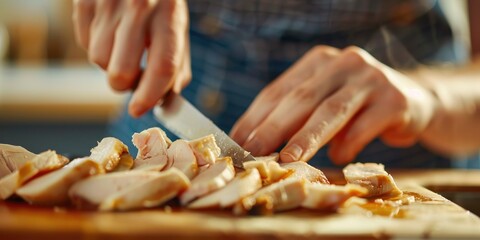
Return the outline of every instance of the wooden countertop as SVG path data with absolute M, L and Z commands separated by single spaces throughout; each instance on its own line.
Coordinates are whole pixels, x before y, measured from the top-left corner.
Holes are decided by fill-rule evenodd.
M 117 113 L 127 94 L 114 93 L 109 87 L 104 73 L 98 69 L 89 65 L 71 66 L 25 66 L 17 67 L 0 65 L 0 121 L 30 122 L 53 121 L 69 122 L 82 121 L 105 121 L 113 115 Z
M 143 239 L 147 238 L 186 239 L 308 239 L 386 239 L 391 237 L 406 238 L 463 238 L 480 239 L 480 219 L 476 216 L 438 195 L 418 185 L 468 186 L 472 189 L 480 190 L 480 171 L 447 170 L 431 171 L 392 171 L 401 189 L 431 199 L 427 201 L 420 201 L 401 207 L 405 214 L 400 218 L 370 215 L 346 207 L 343 214 L 324 213 L 304 210 L 291 211 L 270 216 L 252 217 L 235 217 L 228 211 L 170 211 L 163 208 L 139 211 L 108 213 L 86 212 L 56 208 L 31 207 L 23 203 L 0 203 L 0 239 L 16 238 L 31 239 L 32 237 L 46 239 Z M 342 174 L 338 171 L 325 171 L 333 178 Z

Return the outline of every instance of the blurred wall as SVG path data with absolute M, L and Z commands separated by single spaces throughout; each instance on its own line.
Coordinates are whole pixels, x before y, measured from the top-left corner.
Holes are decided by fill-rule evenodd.
M 86 55 L 75 43 L 71 17 L 72 9 L 72 0 L 0 0 L 0 24 L 9 35 L 3 37 L 8 39 L 9 44 L 2 47 L 7 51 L 3 55 L 4 60 L 10 63 L 20 64 L 24 63 L 33 64 L 40 64 L 52 62 L 59 63 L 86 63 Z
M 75 43 L 72 21 L 72 0 L 0 0 L 0 143 L 5 143 L 23 146 L 36 153 L 49 149 L 54 149 L 60 153 L 75 156 L 88 155 L 90 148 L 94 147 L 100 139 L 107 135 L 106 130 L 109 120 L 114 117 L 124 99 L 124 95 L 115 94 L 109 87 L 102 71 L 88 63 L 85 52 Z

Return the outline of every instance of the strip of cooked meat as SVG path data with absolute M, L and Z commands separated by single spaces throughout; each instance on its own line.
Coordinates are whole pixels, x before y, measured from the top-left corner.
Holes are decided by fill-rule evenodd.
M 402 192 L 396 185 L 393 179 L 393 177 L 384 170 L 384 165 L 380 164 L 372 163 L 354 163 L 346 166 L 343 170 L 344 176 L 348 183 L 357 184 L 368 189 L 368 194 L 364 197 L 371 197 L 383 195 L 395 196 L 403 194 Z
M 69 189 L 69 196 L 73 204 L 79 208 L 86 209 L 96 208 L 105 200 L 112 195 L 130 187 L 141 184 L 158 176 L 158 172 L 152 171 L 126 171 L 122 172 L 114 172 L 114 173 L 98 175 L 87 178 L 77 182 Z
M 189 143 L 192 148 L 197 159 L 198 166 L 202 166 L 207 164 L 211 164 L 215 163 L 216 159 L 220 156 L 221 152 L 220 148 L 217 145 L 214 136 L 211 134 L 204 137 L 190 141 Z
M 69 160 L 59 155 L 54 151 L 49 150 L 41 153 L 37 155 L 22 166 L 19 169 L 0 179 L 0 199 L 6 199 L 11 196 L 14 192 L 26 182 L 44 174 L 62 167 L 63 166 L 68 163 Z
M 272 183 L 276 182 L 284 178 L 294 172 L 291 170 L 281 167 L 278 162 L 277 162 L 272 158 L 269 159 L 261 157 L 260 160 L 256 157 L 257 161 L 249 161 L 244 163 L 244 168 L 249 169 L 256 168 L 259 172 L 262 179 L 262 185 L 268 185 Z
M 229 156 L 224 158 L 219 158 L 215 163 L 210 165 L 204 170 L 203 170 L 192 180 L 191 185 L 180 197 L 181 204 L 185 205 L 193 200 L 197 198 L 218 190 L 223 187 L 235 177 L 235 171 L 232 160 Z
M 167 150 L 171 143 L 171 141 L 166 135 L 164 131 L 157 127 L 153 127 L 145 130 L 139 133 L 133 134 L 132 141 L 134 145 L 138 148 L 138 153 L 135 160 L 134 167 L 135 170 L 147 170 L 160 171 L 164 169 L 168 164 Z
M 128 147 L 124 143 L 117 139 L 112 137 L 106 137 L 101 140 L 95 148 L 91 149 L 91 153 L 90 158 L 97 162 L 101 166 L 104 168 L 105 172 L 117 171 L 122 170 L 127 170 L 131 168 L 133 160 L 128 151 Z
M 294 171 L 287 177 L 290 178 L 299 178 L 303 179 L 303 178 L 312 183 L 320 183 L 329 184 L 329 180 L 326 177 L 324 173 L 320 170 L 314 167 L 305 162 L 299 161 L 298 162 L 294 162 L 286 163 L 281 164 L 281 167 Z
M 62 205 L 68 203 L 68 189 L 76 182 L 87 177 L 104 172 L 103 168 L 96 162 L 89 158 L 80 158 L 74 160 L 70 163 L 62 168 L 39 177 L 27 183 L 23 186 L 16 190 L 16 194 L 18 195 L 31 204 L 55 206 Z
M 193 179 L 197 174 L 199 170 L 198 167 L 197 160 L 193 151 L 191 147 L 187 141 L 183 140 L 175 140 L 170 146 L 167 151 L 167 155 L 169 160 L 172 164 L 171 168 L 172 167 L 176 168 L 183 172 L 189 179 Z M 170 168 L 169 166 L 166 167 Z
M 18 169 L 22 166 L 28 161 L 34 158 L 36 155 L 22 147 L 6 144 L 0 144 L 0 179 L 5 176 L 13 172 Z
M 322 184 L 318 183 L 306 184 L 307 196 L 302 205 L 302 207 L 312 209 L 328 211 L 334 211 L 342 204 L 351 197 L 358 196 L 364 196 L 368 191 L 367 189 L 355 184 L 348 184 L 343 186 L 339 185 Z
M 245 171 L 237 174 L 234 179 L 230 182 L 223 188 L 217 191 L 196 200 L 187 207 L 193 209 L 198 209 L 213 208 L 217 207 L 224 208 L 232 206 L 237 202 L 243 198 L 248 196 L 254 193 L 261 188 L 261 180 L 260 175 L 257 169 L 249 169 Z
M 233 212 L 238 215 L 242 214 L 261 215 L 270 214 L 274 212 L 288 210 L 296 208 L 300 206 L 306 197 L 305 180 L 297 178 L 289 178 L 272 184 L 263 188 L 251 195 L 244 198 L 235 204 Z
M 190 186 L 190 180 L 179 170 L 175 168 L 171 168 L 162 172 L 156 172 L 156 177 L 122 190 L 111 195 L 100 204 L 99 209 L 103 211 L 120 210 L 129 210 L 141 208 L 149 208 L 158 206 L 173 198 Z

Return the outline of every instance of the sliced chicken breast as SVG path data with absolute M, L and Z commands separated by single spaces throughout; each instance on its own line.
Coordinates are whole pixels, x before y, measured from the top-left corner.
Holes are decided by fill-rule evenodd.
M 257 169 L 250 169 L 243 172 L 237 174 L 235 178 L 224 187 L 217 191 L 196 200 L 187 207 L 193 209 L 198 209 L 213 208 L 217 207 L 224 208 L 230 207 L 243 198 L 248 196 L 254 193 L 261 188 L 261 178 L 259 173 Z
M 117 165 L 113 170 L 113 172 L 117 172 L 126 171 L 131 170 L 134 164 L 134 160 L 130 153 L 128 152 L 124 152 L 120 157 L 119 161 Z
M 138 149 L 138 153 L 135 160 L 134 167 L 135 170 L 145 170 L 160 171 L 165 168 L 165 166 L 169 165 L 167 153 L 167 150 L 171 143 L 171 140 L 167 137 L 165 132 L 158 127 L 154 127 L 145 130 L 139 133 L 135 133 L 132 138 L 132 142 Z
M 307 163 L 300 161 L 296 162 L 285 163 L 281 164 L 281 166 L 286 169 L 294 171 L 287 177 L 290 178 L 304 178 L 308 181 L 312 183 L 320 183 L 329 184 L 329 182 L 324 173 L 320 170 L 314 167 L 313 167 Z
M 220 158 L 213 164 L 204 170 L 203 170 L 192 180 L 191 185 L 180 197 L 181 204 L 185 205 L 193 200 L 197 198 L 218 190 L 223 187 L 235 177 L 235 171 L 232 160 L 229 156 L 224 158 Z
M 273 153 L 267 156 L 262 156 L 256 157 L 254 158 L 258 161 L 271 162 L 269 161 L 278 162 L 279 160 L 279 154 L 277 153 Z
M 245 169 L 249 169 L 256 168 L 259 172 L 262 179 L 262 185 L 264 185 L 265 186 L 278 181 L 284 178 L 285 178 L 292 173 L 293 173 L 293 170 L 289 170 L 281 167 L 278 163 L 278 162 L 270 160 L 266 161 L 256 159 L 258 160 L 256 161 L 249 161 L 244 163 L 244 167 Z
M 117 167 L 120 167 L 116 170 L 128 170 L 128 164 L 131 168 L 131 157 L 128 151 L 128 147 L 124 143 L 117 139 L 112 137 L 106 137 L 101 140 L 96 147 L 91 150 L 90 158 L 97 162 L 101 166 L 104 168 L 105 172 L 115 171 Z
M 34 158 L 36 155 L 22 147 L 6 144 L 0 144 L 0 179 L 5 176 L 13 172 L 18 169 L 22 166 L 28 161 Z
M 198 165 L 201 166 L 208 164 L 212 164 L 215 163 L 216 159 L 220 156 L 221 152 L 220 148 L 217 145 L 214 137 L 211 133 L 210 135 L 197 139 L 193 140 L 189 142 L 190 145 L 194 151 L 195 157 L 196 155 Z
M 49 150 L 41 153 L 37 155 L 33 158 L 27 162 L 17 170 L 1 179 L 0 180 L 0 199 L 6 199 L 11 196 L 14 192 L 26 182 L 44 174 L 62 167 L 63 166 L 68 163 L 69 160 L 59 155 L 54 151 Z
M 120 210 L 129 210 L 141 208 L 149 208 L 158 206 L 173 198 L 190 186 L 190 180 L 179 170 L 175 168 L 172 168 L 162 172 L 156 172 L 156 177 L 122 190 L 111 195 L 101 203 L 99 209 L 103 211 Z
M 306 197 L 305 180 L 297 178 L 291 178 L 289 179 L 281 180 L 263 188 L 251 195 L 242 199 L 235 205 L 233 210 L 235 214 L 239 215 L 242 214 L 260 215 L 271 214 L 274 212 L 294 209 L 300 206 Z
M 355 184 L 348 184 L 343 186 L 339 185 L 322 184 L 316 183 L 311 184 L 307 184 L 306 187 L 307 192 L 307 196 L 303 202 L 302 207 L 311 209 L 327 211 L 334 211 L 342 204 L 351 197 L 359 196 L 363 196 L 368 193 L 368 190 L 365 188 Z
M 194 153 L 188 142 L 184 140 L 175 140 L 170 146 L 167 151 L 167 155 L 170 163 L 172 161 L 172 167 L 176 168 L 183 172 L 189 179 L 193 179 L 197 174 L 199 170 L 196 158 Z
M 93 176 L 77 182 L 71 187 L 68 193 L 72 203 L 78 208 L 87 209 L 95 209 L 105 200 L 112 195 L 130 187 L 143 183 L 158 176 L 158 172 L 150 171 L 126 171 L 124 172 L 118 172 Z
M 35 179 L 27 183 L 18 189 L 15 193 L 31 204 L 54 206 L 63 205 L 68 203 L 68 189 L 76 182 L 87 177 L 104 172 L 103 168 L 95 161 L 89 158 L 82 158 L 74 160 L 69 164 L 58 170 L 49 173 Z
M 343 170 L 344 176 L 348 183 L 357 184 L 368 189 L 368 194 L 364 197 L 372 197 L 384 195 L 395 196 L 401 195 L 402 191 L 397 187 L 392 176 L 385 171 L 384 165 L 375 163 L 354 163 L 346 166 Z

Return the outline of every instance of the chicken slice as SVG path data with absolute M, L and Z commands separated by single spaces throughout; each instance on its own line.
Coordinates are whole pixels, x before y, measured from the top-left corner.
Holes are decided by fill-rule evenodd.
M 371 197 L 383 195 L 396 196 L 401 195 L 402 191 L 397 187 L 394 181 L 393 177 L 384 170 L 384 165 L 380 164 L 372 163 L 354 163 L 346 166 L 343 170 L 344 176 L 348 183 L 357 184 L 368 189 L 368 194 L 364 197 Z
M 220 148 L 217 145 L 214 137 L 213 134 L 211 134 L 204 137 L 190 141 L 189 143 L 192 148 L 197 159 L 198 166 L 202 166 L 207 164 L 211 164 L 215 163 L 216 159 L 220 156 L 221 152 Z
M 120 157 L 119 161 L 117 165 L 113 170 L 113 172 L 117 172 L 126 171 L 131 170 L 134 164 L 134 160 L 130 153 L 128 152 L 124 152 Z
M 157 176 L 141 183 L 122 190 L 111 195 L 100 204 L 99 209 L 103 211 L 120 210 L 129 210 L 141 208 L 149 208 L 158 206 L 173 198 L 190 186 L 190 180 L 179 170 L 175 168 L 172 168 L 162 172 L 155 172 Z
M 62 167 L 63 166 L 68 163 L 68 159 L 60 155 L 59 155 L 54 151 L 51 150 L 40 153 L 33 158 L 27 162 L 17 170 L 1 179 L 0 180 L 0 199 L 6 199 L 11 196 L 14 192 L 26 182 L 39 176 Z
M 243 198 L 248 196 L 254 193 L 261 188 L 261 178 L 259 173 L 257 169 L 250 169 L 236 175 L 235 178 L 224 187 L 217 191 L 196 200 L 187 207 L 193 209 L 198 209 L 213 208 L 217 207 L 224 208 L 230 207 Z
M 122 172 L 114 172 L 114 173 L 98 175 L 87 178 L 77 182 L 71 187 L 68 193 L 73 204 L 79 208 L 84 209 L 95 209 L 105 200 L 112 195 L 123 190 L 136 185 L 141 184 L 158 176 L 158 172 L 150 171 L 126 171 Z
M 304 178 L 308 181 L 312 183 L 320 183 L 329 184 L 329 182 L 324 173 L 320 170 L 314 167 L 305 162 L 299 161 L 297 162 L 284 163 L 280 165 L 286 169 L 294 171 L 287 177 L 290 178 Z
M 18 169 L 22 166 L 28 161 L 34 158 L 36 155 L 22 147 L 6 144 L 0 144 L 0 179 L 5 176 L 13 172 Z
M 153 127 L 145 130 L 139 133 L 133 134 L 132 139 L 133 144 L 138 148 L 138 153 L 135 160 L 134 167 L 135 170 L 148 170 L 159 171 L 163 170 L 168 163 L 167 150 L 171 143 L 171 141 L 166 135 L 164 131 L 157 127 Z
M 306 197 L 305 180 L 298 178 L 289 178 L 272 184 L 261 189 L 252 195 L 244 198 L 235 205 L 233 210 L 235 214 L 239 215 L 248 213 L 252 215 L 259 215 L 272 214 L 273 212 L 289 210 L 299 207 Z
M 188 142 L 184 140 L 175 140 L 170 146 L 167 151 L 167 155 L 170 163 L 172 161 L 172 167 L 176 168 L 183 172 L 189 179 L 193 179 L 197 174 L 199 170 L 196 158 L 194 153 Z
M 203 170 L 192 180 L 191 185 L 180 197 L 181 204 L 184 205 L 199 197 L 206 195 L 219 189 L 223 187 L 235 177 L 235 171 L 232 160 L 229 156 L 224 158 L 219 158 L 214 164 L 210 165 L 207 169 Z
M 124 143 L 117 139 L 112 137 L 106 137 L 101 140 L 95 148 L 91 149 L 91 153 L 90 158 L 97 162 L 101 166 L 104 168 L 105 172 L 109 172 L 117 170 L 128 170 L 128 167 L 130 160 L 127 159 L 131 157 L 128 151 L 128 147 Z M 115 168 L 119 167 L 119 169 Z
M 18 189 L 15 193 L 31 204 L 40 205 L 46 205 L 53 206 L 62 205 L 68 203 L 68 189 L 76 182 L 87 177 L 104 172 L 103 168 L 95 161 L 89 158 L 80 158 L 74 160 L 69 164 L 60 169 L 37 178 L 27 183 Z
M 355 184 L 339 185 L 324 184 L 316 183 L 306 185 L 307 195 L 306 199 L 302 202 L 302 207 L 310 209 L 322 210 L 329 211 L 334 211 L 342 204 L 351 197 L 358 196 L 364 196 L 369 191 L 365 188 Z
M 259 172 L 262 179 L 262 185 L 268 185 L 272 183 L 276 182 L 286 177 L 293 172 L 293 170 L 289 170 L 281 167 L 276 161 L 270 160 L 264 161 L 266 160 L 259 160 L 256 157 L 257 161 L 252 161 L 244 162 L 244 167 L 245 169 L 249 169 L 256 168 Z
M 262 156 L 256 157 L 254 158 L 258 161 L 271 162 L 269 161 L 278 162 L 279 160 L 279 154 L 277 153 L 273 153 L 271 154 L 266 156 Z

